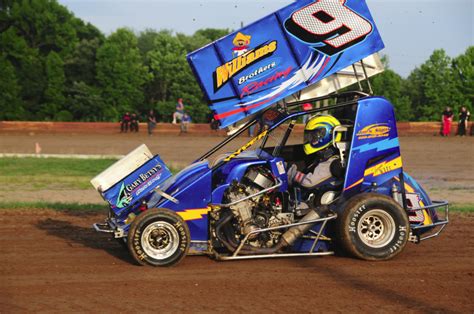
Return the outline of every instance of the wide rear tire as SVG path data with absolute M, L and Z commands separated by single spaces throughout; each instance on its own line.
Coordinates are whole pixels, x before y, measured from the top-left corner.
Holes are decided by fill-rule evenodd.
M 356 196 L 349 200 L 345 206 L 341 216 L 338 220 L 337 227 L 338 240 L 344 252 L 361 259 L 374 261 L 387 260 L 393 258 L 402 252 L 408 240 L 410 231 L 410 227 L 408 217 L 404 209 L 390 197 L 384 195 L 373 193 L 365 193 Z
M 173 211 L 166 209 L 150 209 L 140 215 L 133 221 L 128 234 L 128 248 L 132 256 L 137 263 L 141 265 L 164 266 L 170 266 L 175 265 L 181 261 L 186 255 L 188 251 L 190 243 L 190 234 L 189 229 L 185 221 Z

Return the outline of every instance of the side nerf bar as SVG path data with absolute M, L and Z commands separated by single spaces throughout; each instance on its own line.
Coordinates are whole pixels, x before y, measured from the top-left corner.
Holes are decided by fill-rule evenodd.
M 428 225 L 422 225 L 411 227 L 412 233 L 415 238 L 412 242 L 419 243 L 422 241 L 427 240 L 431 238 L 437 237 L 444 229 L 449 222 L 449 203 L 446 201 L 433 201 L 433 204 L 425 207 L 413 209 L 408 209 L 408 212 L 412 212 L 422 210 L 430 210 L 435 209 L 433 210 L 439 209 L 444 207 L 444 218 L 438 220 L 438 221 Z M 421 234 L 425 229 L 438 228 L 429 235 L 421 237 L 420 233 Z
M 118 226 L 114 221 L 114 219 L 108 218 L 105 222 L 101 223 L 94 223 L 93 226 L 96 232 L 106 233 L 113 234 L 115 239 L 116 238 L 122 238 L 126 237 L 126 235 L 123 229 Z

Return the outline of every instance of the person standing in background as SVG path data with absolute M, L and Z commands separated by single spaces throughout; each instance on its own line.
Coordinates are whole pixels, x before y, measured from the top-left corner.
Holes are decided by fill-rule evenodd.
M 130 132 L 138 132 L 139 130 L 139 120 L 136 114 L 134 112 L 131 116 L 130 127 Z
M 156 117 L 153 109 L 151 109 L 148 114 L 147 117 L 148 135 L 151 136 L 152 136 L 153 131 L 156 126 L 157 122 L 156 121 Z
M 184 112 L 184 108 L 183 99 L 181 98 L 179 98 L 176 106 L 176 110 L 173 114 L 173 119 L 172 123 L 175 124 L 176 124 L 178 119 L 179 120 L 181 121 L 183 118 Z
M 183 133 L 187 133 L 188 131 L 188 126 L 190 122 L 191 124 L 191 117 L 186 113 L 184 113 L 182 117 L 181 122 L 180 128 L 181 130 L 180 134 Z
M 462 106 L 459 114 L 459 118 L 458 135 L 461 136 L 465 136 L 468 128 L 468 123 L 470 115 L 470 113 L 465 106 Z
M 446 137 L 450 135 L 451 131 L 451 128 L 453 119 L 453 115 L 454 115 L 452 110 L 450 107 L 446 107 L 444 112 L 442 114 L 442 121 L 443 125 L 442 130 L 442 135 Z
M 124 133 L 128 132 L 128 130 L 131 118 L 129 112 L 127 112 L 122 116 L 121 123 L 121 133 L 126 132 Z

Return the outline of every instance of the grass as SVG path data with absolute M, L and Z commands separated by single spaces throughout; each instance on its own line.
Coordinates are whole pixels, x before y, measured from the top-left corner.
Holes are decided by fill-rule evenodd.
M 82 190 L 92 189 L 90 180 L 118 160 L 112 159 L 76 159 L 46 158 L 13 158 L 0 158 L 0 186 L 6 187 L 10 190 L 24 190 L 28 191 L 49 190 L 63 190 L 67 189 Z M 177 173 L 177 169 L 170 169 L 173 173 Z
M 8 186 L 9 190 L 15 190 L 19 189 L 26 190 L 45 190 L 76 189 L 83 190 L 91 188 L 90 180 L 99 173 L 117 161 L 113 159 L 71 159 L 49 158 L 0 158 L 0 186 Z
M 450 211 L 457 212 L 461 212 L 470 213 L 474 212 L 474 204 L 464 204 L 462 205 L 453 205 L 449 207 Z

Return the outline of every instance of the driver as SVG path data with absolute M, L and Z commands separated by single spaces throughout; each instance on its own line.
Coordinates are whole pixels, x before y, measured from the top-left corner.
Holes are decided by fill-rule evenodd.
M 341 125 L 339 121 L 334 117 L 330 115 L 319 115 L 310 119 L 305 126 L 304 135 L 304 151 L 306 155 L 311 155 L 313 162 L 302 172 L 298 171 L 297 167 L 294 163 L 288 171 L 288 180 L 290 184 L 297 184 L 307 189 L 311 190 L 316 188 L 331 179 L 336 175 L 338 177 L 343 177 L 343 171 L 337 149 L 333 148 L 333 131 L 335 127 Z M 342 136 L 339 132 L 336 136 L 335 142 L 339 142 Z

